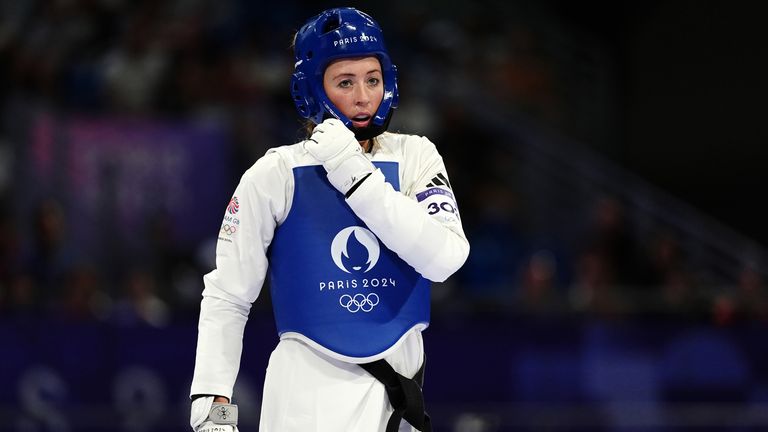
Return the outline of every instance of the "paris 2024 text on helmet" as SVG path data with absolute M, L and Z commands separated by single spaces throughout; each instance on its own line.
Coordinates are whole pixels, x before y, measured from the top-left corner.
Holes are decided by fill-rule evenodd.
M 396 67 L 392 63 L 385 47 L 381 28 L 370 16 L 353 8 L 337 8 L 327 10 L 308 20 L 297 33 L 294 47 L 295 61 L 295 70 L 291 82 L 291 94 L 298 111 L 303 118 L 310 119 L 317 124 L 330 117 L 338 118 L 351 130 L 355 132 L 356 138 L 362 141 L 377 136 L 386 130 L 398 102 L 397 73 Z M 329 63 L 337 59 L 367 56 L 376 56 L 381 64 L 384 87 L 383 99 L 370 124 L 364 128 L 355 128 L 352 123 L 328 98 L 323 88 L 323 74 Z

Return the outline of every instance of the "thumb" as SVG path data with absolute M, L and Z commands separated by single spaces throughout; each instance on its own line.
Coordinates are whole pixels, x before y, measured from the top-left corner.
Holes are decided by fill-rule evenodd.
M 193 429 L 202 424 L 208 416 L 210 411 L 213 404 L 213 396 L 206 396 L 202 397 L 199 397 L 193 400 L 191 406 L 190 420 L 190 424 Z
M 324 124 L 329 126 L 327 127 L 334 127 L 332 128 L 342 127 L 346 128 L 346 127 L 342 121 L 334 117 L 333 117 L 326 119 L 320 124 Z

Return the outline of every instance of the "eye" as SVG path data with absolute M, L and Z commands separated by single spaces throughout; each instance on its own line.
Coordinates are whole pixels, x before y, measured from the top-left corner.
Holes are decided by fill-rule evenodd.
M 348 88 L 352 86 L 352 81 L 348 79 L 344 79 L 338 83 L 338 86 L 341 88 Z
M 370 86 L 376 86 L 380 83 L 380 79 L 377 77 L 371 77 L 367 80 L 367 84 Z

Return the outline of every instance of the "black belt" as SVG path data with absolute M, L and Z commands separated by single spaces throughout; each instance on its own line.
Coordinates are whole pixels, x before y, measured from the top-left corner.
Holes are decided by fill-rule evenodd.
M 425 360 L 413 378 L 408 378 L 395 371 L 390 364 L 381 359 L 370 363 L 360 364 L 360 366 L 384 384 L 390 402 L 394 410 L 387 423 L 386 432 L 397 432 L 402 418 L 421 432 L 432 432 L 431 420 L 426 412 L 422 390 Z

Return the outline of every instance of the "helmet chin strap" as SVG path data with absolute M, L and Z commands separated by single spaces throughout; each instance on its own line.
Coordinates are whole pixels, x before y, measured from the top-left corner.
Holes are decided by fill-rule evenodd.
M 390 110 L 382 125 L 375 125 L 372 123 L 365 127 L 361 128 L 353 127 L 352 130 L 354 132 L 355 136 L 358 141 L 365 141 L 373 138 L 381 134 L 387 130 L 394 110 Z
M 352 130 L 354 132 L 355 136 L 358 141 L 366 141 L 380 135 L 384 131 L 379 127 L 375 127 L 367 126 L 369 127 L 359 128 L 353 127 Z

